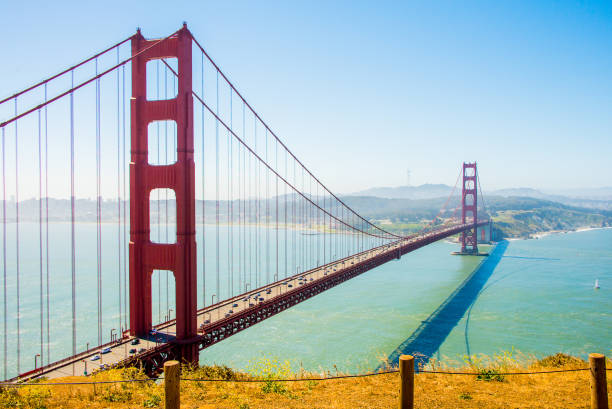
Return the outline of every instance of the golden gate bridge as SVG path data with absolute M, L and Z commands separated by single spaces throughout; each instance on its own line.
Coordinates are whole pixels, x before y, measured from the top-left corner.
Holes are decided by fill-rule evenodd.
M 408 236 L 388 231 L 366 219 L 335 195 L 294 155 L 239 92 L 184 24 L 177 32 L 160 39 L 144 39 L 139 29 L 136 34 L 53 76 L 0 101 L 2 150 L 3 376 L 12 380 L 81 374 L 113 366 L 140 365 L 149 375 L 157 372 L 168 358 L 198 363 L 199 351 L 347 280 L 435 241 L 460 234 L 461 254 L 478 254 L 478 232 L 480 226 L 490 227 L 490 220 L 478 220 L 479 181 L 476 163 L 464 163 L 452 193 L 436 217 L 422 230 Z M 69 350 L 50 351 L 59 329 Z M 446 209 L 461 180 L 460 207 Z M 51 305 L 56 293 L 66 294 L 57 317 Z M 85 197 L 94 194 L 96 207 L 87 212 Z M 65 210 L 53 208 L 62 201 L 52 197 L 70 197 Z M 63 228 L 53 226 L 60 212 L 68 222 Z M 34 354 L 33 366 L 23 366 L 23 354 Z M 96 295 L 88 297 L 84 282 L 96 289 Z M 82 225 L 95 213 L 95 222 L 86 230 Z M 9 308 L 15 329 L 9 338 Z M 162 311 L 163 274 L 167 303 Z M 33 221 L 26 216 L 27 209 L 34 211 Z M 25 195 L 35 197 L 28 202 L 19 199 Z

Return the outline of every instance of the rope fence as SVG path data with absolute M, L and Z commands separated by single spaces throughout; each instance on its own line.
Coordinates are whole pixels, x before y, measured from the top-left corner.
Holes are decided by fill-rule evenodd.
M 308 378 L 265 379 L 221 379 L 199 378 L 180 378 L 180 381 L 189 382 L 221 382 L 244 383 L 288 382 L 325 381 L 343 379 L 372 377 L 374 376 L 400 373 L 399 369 L 390 370 L 370 373 L 341 375 L 328 377 Z M 159 381 L 165 378 L 148 378 L 146 379 L 136 379 L 82 382 L 24 383 L 0 383 L 0 387 L 50 386 L 109 384 L 122 383 L 142 383 Z M 507 376 L 518 375 L 528 375 L 575 372 L 589 371 L 591 368 L 579 368 L 575 369 L 554 370 L 544 371 L 516 372 L 492 372 L 491 375 Z M 486 373 L 480 372 L 458 372 L 446 371 L 424 370 L 419 370 L 414 372 L 420 374 L 424 373 L 429 374 L 452 375 L 481 376 Z M 612 371 L 612 368 L 605 368 L 606 371 Z
M 131 379 L 88 382 L 28 383 L 19 384 L 9 383 L 0 383 L 0 387 L 17 388 L 28 386 L 49 386 L 92 385 L 109 384 L 142 383 L 153 382 L 163 380 L 165 405 L 165 409 L 180 409 L 180 382 L 202 382 L 262 383 L 283 382 L 302 382 L 325 381 L 354 378 L 361 378 L 400 373 L 399 409 L 414 409 L 415 373 L 444 375 L 489 376 L 535 375 L 556 373 L 590 372 L 591 409 L 608 409 L 608 400 L 606 372 L 612 369 L 605 366 L 605 356 L 600 354 L 589 354 L 589 368 L 564 369 L 541 371 L 517 372 L 498 372 L 494 369 L 475 372 L 459 372 L 432 370 L 415 370 L 415 360 L 413 356 L 407 355 L 400 355 L 398 369 L 363 374 L 347 375 L 341 375 L 329 377 L 282 379 L 226 379 L 180 378 L 180 363 L 176 361 L 168 361 L 164 363 L 164 378 Z

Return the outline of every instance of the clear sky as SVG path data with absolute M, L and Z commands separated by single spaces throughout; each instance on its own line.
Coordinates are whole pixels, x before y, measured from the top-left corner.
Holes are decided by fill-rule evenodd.
M 539 1 L 305 2 L 283 1 L 214 2 L 210 1 L 108 1 L 100 2 L 74 1 L 3 1 L 0 28 L 2 59 L 0 66 L 0 94 L 5 97 L 132 34 L 138 26 L 146 37 L 162 37 L 178 29 L 183 21 L 272 128 L 310 169 L 336 192 L 345 193 L 376 186 L 394 186 L 406 184 L 406 168 L 412 171 L 411 183 L 454 183 L 461 161 L 478 161 L 484 189 L 515 187 L 556 188 L 612 186 L 612 2 Z

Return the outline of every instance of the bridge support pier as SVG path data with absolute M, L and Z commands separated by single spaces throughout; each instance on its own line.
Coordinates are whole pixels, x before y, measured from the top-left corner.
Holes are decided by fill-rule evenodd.
M 147 337 L 152 329 L 152 315 L 151 276 L 154 269 L 173 271 L 176 285 L 176 337 L 173 348 L 180 359 L 195 363 L 199 362 L 197 347 L 191 342 L 197 335 L 197 280 L 195 226 L 195 181 L 192 80 L 192 36 L 184 25 L 177 34 L 162 41 L 144 39 L 139 30 L 132 38 L 132 56 L 131 137 L 130 192 L 130 334 L 141 337 Z M 171 244 L 152 243 L 150 237 L 150 196 L 152 189 L 174 189 L 176 200 L 176 241 Z M 176 97 L 168 100 L 147 101 L 147 61 L 175 57 L 178 61 L 178 91 Z M 176 163 L 163 165 L 151 165 L 148 161 L 148 127 L 153 121 L 175 121 L 177 132 Z
M 464 162 L 462 173 L 462 224 L 472 223 L 474 225 L 471 228 L 461 233 L 460 242 L 462 251 L 451 253 L 455 255 L 488 255 L 478 252 L 478 227 L 477 202 L 478 196 L 477 185 L 477 162 L 471 163 Z

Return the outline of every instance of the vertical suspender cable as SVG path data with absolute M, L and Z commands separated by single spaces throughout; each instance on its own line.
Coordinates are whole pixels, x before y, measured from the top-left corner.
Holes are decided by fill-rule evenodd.
M 121 254 L 122 239 L 121 232 L 121 180 L 120 175 L 121 157 L 120 153 L 121 149 L 120 109 L 120 71 L 117 70 L 117 131 L 117 208 L 118 214 L 117 229 L 118 271 L 117 269 L 118 279 L 118 297 L 119 319 L 118 329 L 120 338 L 123 334 L 122 321 L 123 314 L 122 307 L 122 280 L 121 269 L 122 265 Z M 120 56 L 119 51 L 119 47 L 117 47 L 117 65 L 119 62 Z
M 123 277 L 124 283 L 123 287 L 124 295 L 123 299 L 124 301 L 124 309 L 125 313 L 124 320 L 124 328 L 128 329 L 128 324 L 127 320 L 128 314 L 127 291 L 127 274 L 128 276 L 127 263 L 128 259 L 127 254 L 127 191 L 127 179 L 126 165 L 127 161 L 126 154 L 126 108 L 125 73 L 125 64 L 122 67 L 122 147 L 123 179 L 123 254 L 124 252 L 123 261 Z
M 301 200 L 301 209 L 302 231 L 301 237 L 302 247 L 302 255 L 301 270 L 299 271 L 304 271 L 306 268 L 306 235 L 305 237 L 307 223 L 306 216 L 306 200 L 305 198 Z M 306 193 L 305 184 L 304 169 L 302 166 L 302 189 L 301 189 L 304 194 Z
M 248 167 L 249 171 L 248 172 L 249 176 L 248 185 L 248 220 L 251 224 L 249 228 L 249 240 L 248 244 L 249 250 L 248 249 L 249 259 L 249 277 L 248 281 L 250 286 L 252 285 L 252 275 L 253 271 L 252 264 L 253 259 L 252 246 L 252 231 L 253 233 L 252 221 L 253 219 L 251 210 L 253 177 L 254 173 L 252 171 L 251 154 L 249 154 Z M 243 103 L 243 113 L 245 110 L 243 101 Z
M 296 259 L 297 245 L 296 243 L 297 239 L 297 235 L 296 212 L 296 202 L 298 197 L 296 193 L 292 193 L 292 205 L 293 227 L 293 238 L 292 242 L 293 246 L 292 256 L 293 260 L 292 267 L 292 271 L 293 269 L 297 270 L 297 257 Z M 293 170 L 293 185 L 297 187 L 296 170 L 296 162 L 294 158 L 293 163 L 294 163 Z
M 165 215 L 166 229 L 165 227 L 166 235 L 166 243 L 170 242 L 169 241 L 169 202 L 168 204 L 169 191 L 167 188 L 165 191 L 165 207 L 166 211 Z M 167 270 L 165 271 L 166 281 L 166 305 L 165 312 L 170 314 L 169 309 L 169 271 Z M 168 123 L 169 122 L 165 121 L 165 130 L 166 166 L 168 163 Z M 172 77 L 173 95 L 177 94 L 176 93 L 175 84 L 176 84 L 174 76 Z M 165 80 L 167 84 L 168 72 L 168 68 L 169 67 L 165 66 Z M 172 137 L 173 145 L 175 145 L 179 134 L 175 132 L 176 137 Z M 177 153 L 176 146 L 174 146 L 173 153 L 173 159 Z M 167 85 L 165 88 L 165 99 L 168 99 L 167 90 Z M 173 123 L 172 128 L 176 130 L 175 128 Z M 176 206 L 176 199 L 175 204 Z
M 8 340 L 7 335 L 7 277 L 6 246 L 6 181 L 5 174 L 6 176 L 5 167 L 5 128 L 2 126 L 2 192 L 3 196 L 2 205 L 2 222 L 3 244 L 3 331 L 3 360 L 4 364 L 3 369 L 3 379 L 8 379 L 7 372 L 7 344 Z
M 75 283 L 76 275 L 75 264 L 76 260 L 75 253 L 75 182 L 74 178 L 75 170 L 74 121 L 74 94 L 72 91 L 70 94 L 70 175 L 71 197 L 71 283 L 72 287 L 71 291 L 72 301 L 72 354 L 76 356 L 76 287 Z M 71 88 L 74 88 L 74 70 L 71 73 Z M 75 367 L 73 363 L 72 367 L 73 375 L 75 375 Z
M 284 266 L 285 278 L 286 278 L 288 274 L 287 253 L 287 228 L 288 230 L 287 219 L 287 189 L 288 187 L 286 182 L 284 185 L 284 244 L 284 262 L 285 262 Z M 284 162 L 285 172 L 284 176 L 288 181 L 287 161 L 287 150 L 285 150 L 285 158 Z
M 205 227 L 206 223 L 205 214 L 205 134 L 204 130 L 205 122 L 205 112 L 204 105 L 201 105 L 201 116 L 202 150 L 202 157 L 201 161 L 202 165 L 202 247 L 202 307 L 206 306 L 206 263 Z M 201 95 L 204 99 L 204 55 L 202 52 L 201 57 Z
M 46 249 L 45 253 L 46 257 L 46 314 L 47 353 L 46 356 L 48 365 L 50 362 L 50 303 L 49 294 L 50 290 L 49 287 L 50 283 L 49 276 L 49 201 L 48 178 L 48 118 L 47 105 L 45 105 L 44 112 L 45 156 L 45 203 L 46 245 Z M 44 86 L 44 93 L 45 103 L 47 100 L 47 83 Z
M 242 237 L 241 235 L 242 243 L 242 262 L 241 262 L 243 274 L 243 282 L 241 290 L 246 291 L 246 285 L 247 281 L 246 274 L 247 273 L 246 266 L 246 202 L 247 198 L 246 193 L 246 185 L 247 181 L 246 172 L 246 149 L 242 149 L 242 154 L 241 159 L 242 163 L 241 172 L 238 173 L 242 178 L 242 183 L 241 187 L 242 195 Z M 246 140 L 246 127 L 245 106 L 243 102 L 242 107 L 242 117 L 243 121 L 242 132 L 242 137 L 245 142 Z M 242 173 L 246 173 L 243 176 Z
M 18 121 L 15 121 L 15 187 L 16 197 L 15 201 L 16 209 L 16 285 L 17 305 L 16 303 L 17 311 L 17 372 L 20 373 L 20 299 L 20 259 L 19 255 L 20 251 L 19 232 L 19 187 L 18 178 L 19 174 L 18 167 L 19 160 L 18 155 Z M 15 98 L 15 115 L 17 115 L 17 98 Z
M 216 290 L 217 300 L 219 300 L 220 294 L 220 268 L 219 264 L 220 246 L 219 215 L 219 149 L 219 123 L 218 119 L 215 122 L 215 152 L 216 156 L 215 161 L 216 170 L 215 174 L 216 180 L 216 190 L 215 188 L 216 196 Z M 216 113 L 218 118 L 219 111 L 219 73 L 217 69 L 216 76 Z
M 315 266 L 319 268 L 320 262 L 320 253 L 319 238 L 320 240 L 319 233 L 320 235 L 319 224 L 320 213 L 319 206 L 319 198 L 318 183 L 315 183 L 316 206 L 313 210 L 315 212 L 316 226 L 315 231 L 316 235 L 314 236 L 316 247 L 316 254 L 317 260 Z
M 241 155 L 242 151 L 241 146 L 238 142 L 237 147 L 237 201 L 238 207 L 237 214 L 238 228 L 237 226 L 238 240 L 237 246 L 238 248 L 238 255 L 237 259 L 238 265 L 237 271 L 238 279 L 238 288 L 237 295 L 242 293 L 241 289 L 243 288 L 242 271 L 242 230 L 241 207 Z
M 255 161 L 254 167 L 255 165 L 256 181 L 255 185 L 256 201 L 256 220 L 255 243 L 255 282 L 256 287 L 259 287 L 260 255 L 259 247 L 260 237 L 259 231 L 260 225 L 260 166 L 258 161 Z M 257 124 L 255 116 L 254 119 L 254 128 L 255 152 L 258 152 L 257 147 Z
M 157 241 L 161 243 L 161 189 L 157 189 Z M 157 276 L 157 288 L 158 297 L 157 295 L 158 307 L 158 322 L 163 322 L 161 308 L 162 303 L 161 290 L 161 272 L 158 271 Z M 156 132 L 157 154 L 157 164 L 161 164 L 160 133 L 160 121 L 156 121 Z M 156 62 L 156 89 L 157 99 L 161 100 L 160 87 L 160 61 L 159 58 Z
M 41 366 L 43 366 L 44 358 L 44 320 L 43 297 L 43 230 L 42 207 L 42 140 L 41 111 L 39 108 L 38 113 L 38 171 L 39 193 L 38 197 L 39 207 L 39 290 L 40 338 L 40 352 Z
M 229 130 L 227 133 L 227 153 L 228 157 L 227 188 L 227 195 L 228 199 L 227 203 L 228 233 L 228 246 L 227 250 L 228 260 L 228 298 L 233 297 L 233 236 L 232 223 L 233 211 L 232 185 L 232 169 L 233 171 L 232 162 L 232 138 Z M 233 132 L 232 98 L 232 91 L 230 88 L 230 128 Z
M 276 225 L 276 280 L 278 280 L 279 266 L 279 242 L 278 244 L 279 236 L 278 201 L 278 177 L 275 176 L 276 185 L 275 200 Z M 275 166 L 277 172 L 278 170 L 278 142 L 276 142 L 275 147 Z
M 270 184 L 269 186 L 270 178 L 270 174 L 267 167 L 264 170 L 266 178 L 266 238 L 266 243 L 265 241 L 266 249 L 266 284 L 270 282 Z M 264 128 L 266 137 L 265 141 L 266 153 L 265 157 L 266 159 L 266 163 L 268 163 L 268 130 Z
M 101 159 L 100 144 L 100 80 L 96 79 L 96 91 L 95 95 L 96 101 L 96 129 L 95 133 L 96 143 L 96 207 L 97 223 L 96 227 L 97 261 L 97 278 L 98 328 L 98 345 L 102 345 L 102 304 L 101 295 L 102 295 L 101 280 L 101 211 L 100 205 L 101 201 L 100 183 L 101 177 L 100 173 L 101 169 L 100 163 Z M 98 73 L 98 61 L 96 58 L 95 64 L 96 76 Z

